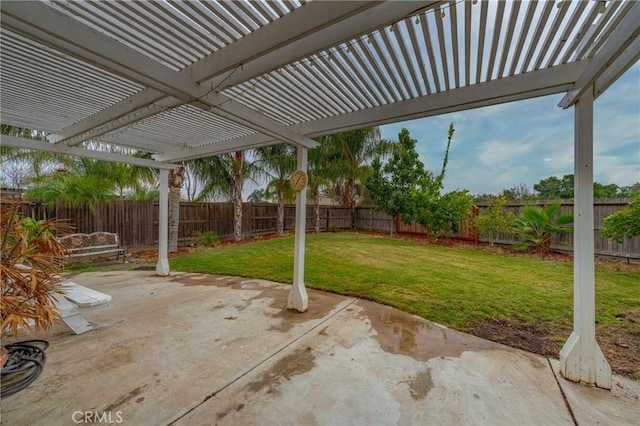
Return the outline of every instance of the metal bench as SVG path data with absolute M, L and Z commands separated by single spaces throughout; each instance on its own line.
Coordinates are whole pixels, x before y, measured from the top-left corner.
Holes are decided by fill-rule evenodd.
M 126 248 L 120 246 L 119 238 L 117 233 L 101 232 L 95 232 L 90 234 L 80 233 L 67 235 L 57 238 L 58 242 L 67 250 L 66 258 L 73 258 L 94 257 L 102 255 L 116 254 L 116 260 L 118 260 L 122 254 L 123 264 L 125 261 Z

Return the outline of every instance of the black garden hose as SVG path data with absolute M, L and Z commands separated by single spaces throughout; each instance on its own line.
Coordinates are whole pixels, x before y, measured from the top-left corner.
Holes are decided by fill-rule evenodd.
M 33 383 L 39 376 L 43 370 L 46 359 L 45 350 L 49 347 L 49 343 L 44 340 L 28 340 L 4 346 L 8 352 L 8 358 L 5 364 L 2 368 L 0 376 L 0 396 L 5 397 L 21 390 Z

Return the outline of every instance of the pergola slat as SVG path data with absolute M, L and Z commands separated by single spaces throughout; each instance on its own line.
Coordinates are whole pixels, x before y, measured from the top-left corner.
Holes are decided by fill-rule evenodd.
M 448 59 L 450 55 L 447 54 L 443 23 L 446 13 L 442 7 L 439 7 L 436 11 L 435 19 L 437 30 L 440 54 L 441 64 L 443 68 L 443 74 L 444 78 L 445 88 L 447 90 L 451 89 L 450 80 Z
M 509 76 L 513 76 L 516 72 L 521 53 L 522 53 L 524 46 L 534 15 L 536 7 L 538 3 L 534 1 L 529 3 L 526 14 L 525 21 L 522 27 L 514 53 L 514 57 L 512 59 Z
M 393 84 L 394 92 L 396 101 L 409 98 L 408 85 L 404 74 L 399 65 L 393 48 L 386 30 L 380 32 L 381 37 L 384 44 L 384 49 L 377 43 L 372 43 L 380 61 L 383 64 L 386 74 L 390 77 L 386 80 L 390 80 Z M 392 26 L 388 29 L 395 34 L 397 27 Z
M 481 77 L 482 73 L 484 57 L 484 48 L 486 31 L 487 19 L 488 1 L 484 0 L 481 2 L 480 27 L 480 32 L 478 38 L 477 62 L 476 67 L 476 77 L 475 81 L 478 85 L 481 81 Z
M 465 86 L 469 86 L 471 83 L 471 40 L 471 30 L 472 26 L 471 22 L 472 14 L 472 2 L 466 1 L 464 3 L 465 34 L 464 39 L 464 51 L 465 73 Z
M 586 8 L 588 6 L 588 2 L 578 1 L 577 6 L 574 10 L 569 21 L 566 25 L 559 40 L 556 45 L 546 66 L 548 67 L 556 65 L 556 61 L 562 51 L 567 45 L 571 33 L 576 26 L 583 12 Z
M 569 7 L 562 6 L 556 15 L 551 26 L 550 30 L 546 32 L 546 37 L 541 49 L 534 64 L 533 70 L 536 70 L 540 68 L 548 52 L 552 42 L 557 34 L 559 30 L 561 24 L 563 20 L 569 9 Z
M 498 45 L 500 40 L 502 24 L 506 2 L 498 2 L 498 5 L 495 22 L 493 28 L 493 34 L 490 53 L 489 58 L 489 63 L 487 68 L 486 79 L 489 82 L 492 78 L 496 57 L 497 57 Z
M 517 1 L 510 3 L 511 11 L 506 33 L 505 41 L 503 46 L 502 53 L 500 60 L 497 78 L 501 78 L 504 77 L 504 73 L 510 51 L 510 48 L 516 26 L 517 21 L 521 4 L 521 2 Z

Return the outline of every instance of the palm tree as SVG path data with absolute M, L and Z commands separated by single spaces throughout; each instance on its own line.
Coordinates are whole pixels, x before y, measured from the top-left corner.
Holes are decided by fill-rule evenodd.
M 168 252 L 178 252 L 178 246 L 179 217 L 180 207 L 180 196 L 181 190 L 184 180 L 185 168 L 183 163 L 181 165 L 173 169 L 169 172 L 168 181 L 169 194 L 168 201 L 168 219 L 169 223 L 168 228 Z
M 255 203 L 259 203 L 263 202 L 269 198 L 267 190 L 263 188 L 259 188 L 261 189 L 256 189 L 249 195 L 248 200 L 250 202 Z
M 47 169 L 52 169 L 54 164 L 58 163 L 65 156 L 40 151 L 9 147 L 2 144 L 0 151 L 1 174 L 3 183 L 14 188 L 23 187 L 28 184 L 29 178 L 37 178 L 46 173 Z M 3 124 L 0 124 L 0 134 L 14 136 L 28 139 L 41 140 L 45 140 L 46 136 L 44 132 Z
M 321 144 L 314 149 L 310 150 L 308 154 L 308 165 L 309 187 L 310 194 L 313 199 L 314 209 L 314 233 L 320 233 L 320 204 L 319 204 L 321 189 L 328 186 L 333 178 L 337 178 L 339 169 L 335 167 L 335 155 L 332 151 L 332 136 L 325 136 L 314 139 Z
M 348 206 L 350 210 L 352 230 L 356 230 L 356 205 L 358 197 L 363 193 L 365 181 L 371 173 L 370 161 L 377 156 L 384 155 L 390 152 L 391 143 L 381 139 L 379 127 L 371 127 L 336 134 L 328 138 L 330 156 L 336 159 L 334 169 L 339 176 L 335 181 L 335 194 L 343 206 Z
M 258 169 L 254 163 L 245 161 L 245 155 L 243 151 L 235 151 L 237 152 L 193 160 L 190 162 L 194 172 L 194 175 L 204 183 L 203 187 L 198 198 L 200 200 L 209 200 L 221 195 L 225 195 L 231 198 L 234 204 L 234 238 L 237 242 L 243 239 L 242 228 L 242 192 L 245 179 L 249 178 L 253 180 L 258 174 Z
M 84 175 L 74 171 L 66 172 L 54 172 L 48 175 L 44 175 L 30 180 L 31 188 L 24 193 L 24 197 L 29 199 L 38 200 L 51 209 L 59 202 L 70 206 L 77 207 L 87 203 L 90 209 L 94 210 L 97 202 L 110 200 L 113 197 L 114 187 L 113 183 L 101 176 L 93 174 Z
M 267 190 L 272 188 L 276 196 L 277 206 L 277 233 L 281 235 L 284 231 L 284 214 L 285 194 L 288 190 L 290 199 L 291 195 L 290 184 L 288 178 L 295 169 L 296 165 L 296 158 L 294 148 L 286 144 L 278 144 L 257 148 L 255 151 L 257 159 L 256 164 L 259 168 L 260 172 L 271 178 Z

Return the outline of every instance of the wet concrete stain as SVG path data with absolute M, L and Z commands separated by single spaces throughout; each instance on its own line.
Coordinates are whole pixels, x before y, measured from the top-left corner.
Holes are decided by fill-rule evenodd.
M 92 364 L 101 372 L 106 372 L 121 366 L 129 364 L 133 361 L 133 356 L 131 352 L 132 348 L 125 343 L 120 343 L 107 348 L 96 357 L 92 359 Z
M 104 412 L 109 412 L 125 404 L 132 399 L 140 395 L 143 389 L 147 385 L 143 385 L 135 388 L 126 394 L 122 396 L 117 400 L 113 403 L 109 405 L 102 410 Z
M 217 419 L 220 420 L 221 420 L 229 414 L 229 412 L 233 410 L 237 412 L 241 411 L 245 406 L 245 404 L 241 404 L 243 403 L 239 404 L 234 408 L 233 407 L 223 412 L 217 414 Z
M 302 313 L 292 310 L 286 309 L 288 294 L 288 290 L 275 289 L 268 297 L 272 297 L 272 301 L 269 306 L 275 309 L 279 309 L 279 311 L 269 315 L 272 318 L 277 318 L 281 320 L 277 325 L 273 325 L 268 329 L 282 332 L 286 332 L 298 324 L 311 320 L 323 318 L 337 306 L 340 302 L 341 298 L 331 294 L 319 292 L 308 291 L 309 302 L 307 311 Z M 261 295 L 255 297 L 263 297 L 262 293 Z
M 246 299 L 250 302 L 266 299 L 272 299 L 268 306 L 279 311 L 267 315 L 271 318 L 280 319 L 279 323 L 270 327 L 269 331 L 287 332 L 297 325 L 310 320 L 323 318 L 340 303 L 342 297 L 330 293 L 318 292 L 311 290 L 307 290 L 309 301 L 308 310 L 303 313 L 287 309 L 287 300 L 290 289 L 280 286 L 262 285 L 259 281 L 255 281 L 241 277 L 232 277 L 222 280 L 217 275 L 198 275 L 190 276 L 181 275 L 170 278 L 170 281 L 182 284 L 186 286 L 213 286 L 221 288 L 229 288 L 242 291 L 251 290 L 251 295 L 255 290 L 260 292 Z M 246 306 L 235 306 L 240 313 Z
M 257 379 L 246 386 L 247 390 L 252 393 L 256 393 L 265 389 L 267 394 L 279 394 L 280 390 L 280 383 L 282 379 L 289 381 L 292 377 L 306 373 L 313 369 L 315 365 L 315 357 L 312 352 L 310 347 L 303 347 L 291 354 L 278 360 L 275 365 L 268 370 L 260 374 Z
M 409 384 L 409 389 L 411 397 L 415 400 L 420 400 L 424 399 L 432 388 L 433 384 L 429 368 L 423 373 L 422 373 L 417 376 L 410 379 Z
M 235 287 L 240 288 L 241 282 L 247 281 L 247 279 L 242 277 L 231 277 L 227 279 L 223 279 L 219 276 L 207 274 L 199 274 L 197 275 L 176 275 L 169 277 L 168 281 L 182 284 L 186 286 L 204 286 L 227 287 Z
M 458 357 L 465 351 L 477 351 L 489 349 L 505 348 L 501 345 L 445 328 L 428 321 L 390 307 L 381 305 L 365 300 L 360 300 L 356 303 L 362 308 L 360 316 L 369 319 L 372 328 L 376 333 L 376 339 L 383 350 L 390 353 L 409 356 L 418 361 L 426 362 L 430 359 L 438 357 Z

